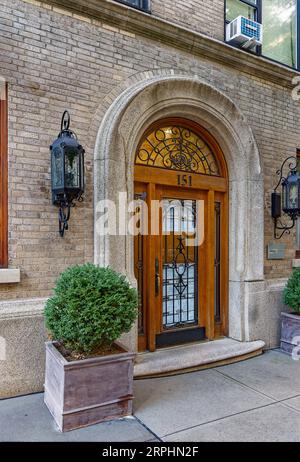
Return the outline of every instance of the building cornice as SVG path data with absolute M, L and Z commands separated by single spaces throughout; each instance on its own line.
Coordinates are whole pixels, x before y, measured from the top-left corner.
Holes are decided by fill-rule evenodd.
M 265 80 L 289 88 L 293 87 L 292 80 L 294 76 L 299 75 L 297 71 L 244 51 L 230 46 L 220 41 L 167 21 L 111 0 L 41 0 L 41 3 L 45 3 L 88 18 L 93 19 L 164 44 L 212 61 Z

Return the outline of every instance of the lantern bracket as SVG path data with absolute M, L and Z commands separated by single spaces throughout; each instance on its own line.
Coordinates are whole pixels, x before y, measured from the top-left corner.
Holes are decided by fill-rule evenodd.
M 289 166 L 288 164 L 289 170 L 291 172 L 296 171 L 297 167 L 298 161 L 297 157 L 293 156 L 290 156 L 283 162 L 281 168 L 275 173 L 279 176 L 279 180 L 276 187 L 274 188 L 274 192 L 276 192 L 279 187 L 287 178 L 283 173 L 285 165 L 289 162 Z
M 63 237 L 66 230 L 67 231 L 68 229 L 68 224 L 70 217 L 71 205 L 69 204 L 64 204 L 66 205 L 61 204 L 59 208 L 59 233 L 61 237 Z
M 64 111 L 61 122 L 61 133 L 65 131 L 69 131 L 70 123 L 70 114 L 67 110 L 65 111 Z
M 290 235 L 291 233 L 291 229 L 293 229 L 296 223 L 297 219 L 298 218 L 292 218 L 292 223 L 289 225 L 283 224 L 281 220 L 277 218 L 274 218 L 274 237 L 277 241 L 278 240 L 282 238 L 284 234 Z M 277 231 L 281 231 L 280 235 L 279 233 L 278 235 Z
M 280 210 L 281 208 L 281 195 L 277 191 L 280 186 L 287 180 L 287 176 L 284 175 L 284 170 L 287 163 L 288 165 L 289 173 L 296 172 L 297 170 L 298 160 L 296 156 L 290 156 L 283 162 L 280 169 L 275 173 L 279 176 L 279 180 L 272 194 L 272 215 L 274 222 L 274 238 L 277 240 L 281 239 L 285 234 L 290 235 L 291 231 L 294 227 L 299 216 L 299 214 L 295 212 L 293 213 L 289 213 L 288 215 L 291 221 L 290 225 L 282 222 L 281 217 L 281 211 L 282 210 L 278 211 L 279 205 L 278 201 L 280 201 Z M 280 231 L 280 233 L 277 232 Z
M 59 208 L 59 233 L 61 237 L 65 237 L 64 236 L 65 231 L 67 231 L 69 227 L 68 223 L 70 219 L 71 209 L 71 208 L 75 207 L 75 205 L 74 201 L 69 202 L 67 196 L 65 195 L 63 200 L 60 201 Z M 83 202 L 84 198 L 80 195 L 77 199 L 78 202 Z

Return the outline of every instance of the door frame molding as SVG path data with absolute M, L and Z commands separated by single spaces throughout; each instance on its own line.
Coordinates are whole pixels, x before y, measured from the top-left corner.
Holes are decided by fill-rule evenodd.
M 94 153 L 95 205 L 94 262 L 102 266 L 110 265 L 118 271 L 126 274 L 133 286 L 137 285 L 134 274 L 133 253 L 134 248 L 132 236 L 100 236 L 97 231 L 100 214 L 97 208 L 98 201 L 108 199 L 117 204 L 119 199 L 119 192 L 126 192 L 129 200 L 133 200 L 134 183 L 133 178 L 133 158 L 142 135 L 147 127 L 157 119 L 178 116 L 197 122 L 211 133 L 218 142 L 224 154 L 228 166 L 230 187 L 229 192 L 229 288 L 230 298 L 229 321 L 229 336 L 240 341 L 249 341 L 256 337 L 261 328 L 259 319 L 253 316 L 257 307 L 255 293 L 265 290 L 264 269 L 264 180 L 262 164 L 258 148 L 250 126 L 241 111 L 228 96 L 196 76 L 170 69 L 171 70 L 156 70 L 138 74 L 130 81 L 124 82 L 99 104 L 90 131 L 90 140 L 96 138 Z M 137 349 L 137 325 L 123 340 L 131 349 Z
M 208 144 L 219 166 L 221 176 L 212 176 L 203 174 L 186 172 L 192 179 L 192 185 L 178 186 L 177 177 L 182 171 L 136 164 L 134 166 L 134 182 L 139 193 L 143 188 L 147 193 L 147 202 L 149 214 L 148 219 L 149 230 L 151 225 L 151 200 L 155 199 L 161 201 L 166 190 L 172 198 L 197 198 L 197 194 L 201 194 L 207 205 L 205 209 L 205 242 L 202 251 L 205 263 L 205 285 L 200 279 L 201 272 L 198 273 L 198 286 L 200 295 L 200 287 L 204 291 L 202 301 L 198 300 L 199 317 L 205 325 L 206 337 L 211 340 L 228 334 L 228 249 L 229 245 L 228 238 L 228 172 L 225 157 L 218 143 L 208 131 L 194 122 L 180 117 L 159 119 L 147 129 L 141 138 L 137 148 L 137 153 L 141 144 L 148 135 L 157 129 L 164 126 L 182 126 L 195 132 Z M 156 351 L 156 337 L 160 331 L 160 325 L 158 325 L 158 311 L 161 315 L 162 299 L 162 294 L 161 290 L 158 300 L 154 295 L 155 290 L 153 281 L 155 280 L 154 261 L 157 256 L 161 254 L 161 236 L 147 236 L 144 247 L 145 251 L 144 273 L 148 276 L 144 283 L 148 295 L 142 294 L 144 314 L 147 320 L 144 334 L 139 336 L 139 350 Z M 217 327 L 215 320 L 215 209 L 215 197 L 222 205 L 221 233 L 223 237 L 221 244 L 221 280 L 220 284 L 221 300 L 221 321 Z M 160 278 L 160 287 L 162 287 L 163 263 L 161 259 L 159 268 Z

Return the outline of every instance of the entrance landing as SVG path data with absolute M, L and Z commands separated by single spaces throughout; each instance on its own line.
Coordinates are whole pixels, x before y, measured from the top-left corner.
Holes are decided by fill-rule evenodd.
M 134 370 L 134 375 L 136 379 L 174 375 L 223 365 L 230 364 L 257 356 L 261 354 L 265 345 L 264 341 L 241 342 L 228 338 L 224 338 L 213 341 L 210 341 L 161 349 L 153 353 L 147 352 L 138 354 Z

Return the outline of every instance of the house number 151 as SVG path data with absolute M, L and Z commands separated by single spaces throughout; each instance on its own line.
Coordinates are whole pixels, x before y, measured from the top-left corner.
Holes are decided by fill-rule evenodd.
M 184 175 L 177 175 L 178 185 L 179 186 L 187 186 L 191 187 L 192 185 L 192 176 L 183 174 Z

